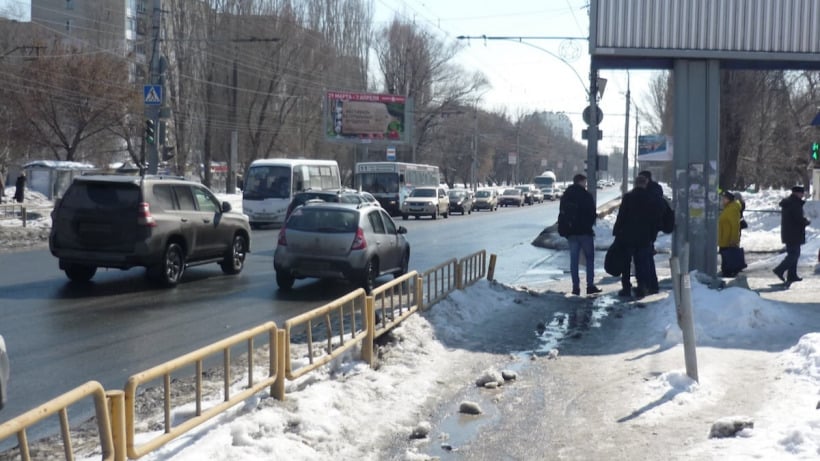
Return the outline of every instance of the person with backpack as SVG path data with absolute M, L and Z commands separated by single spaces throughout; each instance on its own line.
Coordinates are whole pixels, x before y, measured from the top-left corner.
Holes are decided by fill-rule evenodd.
M 781 210 L 781 240 L 786 246 L 786 256 L 772 271 L 788 288 L 792 283 L 802 281 L 801 277 L 797 274 L 797 265 L 800 257 L 801 247 L 806 241 L 806 234 L 805 229 L 811 222 L 805 217 L 803 207 L 805 203 L 803 199 L 805 191 L 803 186 L 794 186 L 791 190 L 791 194 L 779 203 Z
M 586 260 L 586 291 L 587 295 L 599 293 L 603 291 L 594 284 L 594 232 L 593 227 L 597 218 L 597 214 L 593 197 L 587 190 L 587 177 L 582 174 L 576 174 L 573 179 L 573 184 L 567 187 L 561 198 L 560 203 L 558 222 L 558 232 L 560 236 L 567 238 L 570 251 L 570 267 L 572 283 L 572 295 L 580 295 L 579 259 L 582 250 Z

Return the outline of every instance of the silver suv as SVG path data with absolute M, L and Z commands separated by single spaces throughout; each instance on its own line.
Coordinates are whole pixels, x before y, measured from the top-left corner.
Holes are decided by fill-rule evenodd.
M 291 289 L 295 280 L 308 277 L 346 279 L 360 285 L 369 293 L 376 285 L 376 278 L 389 273 L 399 277 L 407 272 L 410 254 L 409 244 L 404 236 L 406 229 L 397 225 L 383 208 L 366 205 L 353 206 L 349 204 L 309 202 L 303 206 L 295 209 L 280 231 L 274 257 L 274 266 L 277 284 L 282 291 Z
M 433 219 L 437 219 L 440 214 L 447 218 L 449 214 L 449 207 L 450 203 L 447 191 L 443 187 L 425 186 L 421 186 L 414 189 L 401 205 L 401 209 L 402 219 L 407 220 L 409 216 L 413 216 L 417 219 L 421 216 L 425 216 L 429 215 Z
M 250 230 L 247 216 L 232 211 L 229 202 L 220 203 L 211 191 L 201 184 L 179 178 L 148 176 L 97 175 L 76 177 L 52 212 L 52 227 L 49 240 L 50 251 L 59 261 L 59 266 L 73 282 L 86 282 L 93 277 L 98 267 L 126 269 L 141 266 L 147 268 L 147 276 L 167 286 L 175 286 L 180 280 L 186 267 L 217 262 L 225 274 L 238 274 L 243 269 L 246 253 L 250 251 Z

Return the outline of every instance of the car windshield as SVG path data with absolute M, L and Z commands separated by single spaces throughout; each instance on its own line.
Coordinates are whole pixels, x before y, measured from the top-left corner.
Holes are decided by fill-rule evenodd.
M 352 210 L 319 208 L 320 207 L 302 207 L 293 212 L 286 225 L 286 229 L 297 230 L 306 232 L 329 233 L 349 233 L 356 232 L 358 224 L 357 212 Z
M 109 183 L 103 182 L 75 182 L 67 191 L 61 202 L 61 207 L 65 208 L 80 209 L 134 210 L 136 209 L 140 200 L 140 188 L 134 184 Z
M 479 198 L 486 198 L 491 196 L 491 193 L 488 191 L 477 191 L 476 193 L 476 197 Z
M 450 191 L 449 193 L 449 197 L 452 198 L 460 198 L 465 196 L 465 192 L 461 191 Z
M 435 197 L 437 192 L 433 189 L 414 189 L 410 196 L 413 197 Z
M 508 189 L 504 191 L 503 195 L 520 195 L 520 192 L 522 192 L 518 189 Z

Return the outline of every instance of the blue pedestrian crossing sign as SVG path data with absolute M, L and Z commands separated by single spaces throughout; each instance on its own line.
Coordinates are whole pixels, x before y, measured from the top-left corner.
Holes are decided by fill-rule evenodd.
M 144 85 L 144 105 L 162 105 L 162 85 Z

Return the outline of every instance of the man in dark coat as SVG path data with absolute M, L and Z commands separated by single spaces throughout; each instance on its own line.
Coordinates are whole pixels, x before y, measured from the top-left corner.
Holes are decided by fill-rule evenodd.
M 652 173 L 648 170 L 643 170 L 638 175 L 647 179 L 647 184 L 646 189 L 654 196 L 658 199 L 659 206 L 661 206 L 664 210 L 668 205 L 664 197 L 662 185 L 652 180 Z M 652 257 L 648 259 L 649 264 L 649 268 L 647 272 L 648 277 L 646 289 L 647 289 L 648 293 L 657 293 L 659 290 L 659 286 L 654 258 L 656 252 L 654 245 L 657 236 L 657 232 L 652 241 Z
M 805 229 L 810 223 L 804 216 L 803 206 L 805 202 L 803 198 L 804 190 L 803 186 L 796 186 L 791 189 L 791 195 L 780 202 L 781 212 L 781 240 L 786 246 L 786 256 L 777 267 L 773 268 L 773 273 L 788 286 L 792 283 L 803 280 L 797 274 L 797 266 L 801 251 L 801 245 L 805 243 Z M 786 278 L 783 277 L 786 272 Z
M 17 177 L 15 185 L 15 191 L 14 198 L 18 203 L 22 203 L 24 200 L 24 195 L 26 179 L 25 173 L 21 172 L 19 176 Z
M 637 284 L 634 296 L 641 298 L 649 292 L 652 278 L 650 274 L 653 242 L 656 237 L 662 217 L 663 210 L 660 206 L 657 197 L 647 189 L 648 179 L 640 175 L 635 178 L 635 188 L 623 196 L 613 230 L 616 242 L 624 248 L 623 270 L 621 277 L 622 290 L 617 295 L 622 296 L 629 296 L 633 293 L 630 280 L 631 272 L 630 263 L 634 259 Z
M 594 233 L 593 228 L 597 215 L 594 199 L 587 189 L 587 178 L 582 174 L 576 174 L 573 179 L 573 184 L 567 187 L 562 196 L 560 204 L 559 226 L 563 228 L 561 231 L 568 240 L 570 252 L 570 264 L 572 284 L 572 295 L 580 295 L 579 258 L 582 250 L 586 260 L 586 294 L 593 294 L 602 292 L 594 283 Z

